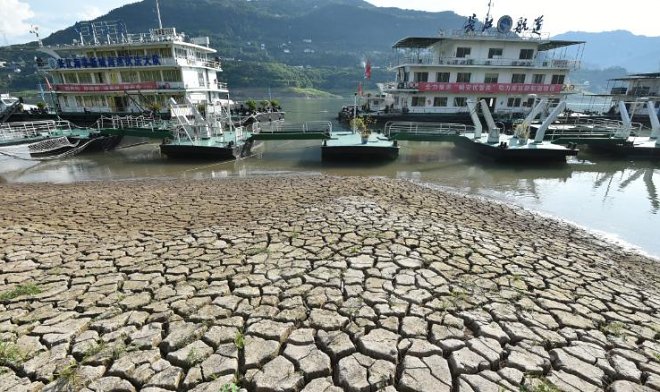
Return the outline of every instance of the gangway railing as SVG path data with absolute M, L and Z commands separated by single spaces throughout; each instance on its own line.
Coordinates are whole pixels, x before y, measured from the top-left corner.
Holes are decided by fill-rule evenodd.
M 0 142 L 9 142 L 17 140 L 41 137 L 47 137 L 51 135 L 55 132 L 62 132 L 71 131 L 72 127 L 71 122 L 64 120 L 45 120 L 43 121 L 12 123 L 0 124 Z
M 618 131 L 622 130 L 626 126 L 623 122 L 618 120 L 604 119 L 594 119 L 582 118 L 571 122 L 567 122 L 551 126 L 546 133 L 545 139 L 553 141 L 560 139 L 569 139 L 572 141 L 587 138 L 607 138 L 614 137 Z M 640 123 L 632 123 L 631 133 L 639 136 L 644 130 L 644 126 Z
M 457 123 L 410 122 L 392 121 L 385 124 L 384 129 L 384 135 L 390 139 L 403 140 L 451 141 L 456 137 L 468 133 L 472 133 L 476 130 L 474 126 Z
M 259 122 L 259 131 L 252 136 L 259 140 L 274 140 L 319 139 L 326 139 L 330 138 L 333 132 L 332 122 L 328 121 L 312 121 L 300 123 L 289 123 L 285 121 L 274 121 L 269 123 Z

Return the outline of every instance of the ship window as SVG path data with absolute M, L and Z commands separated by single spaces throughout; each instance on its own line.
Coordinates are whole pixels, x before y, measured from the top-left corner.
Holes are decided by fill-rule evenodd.
M 122 83 L 135 83 L 139 81 L 138 78 L 138 73 L 135 71 L 123 71 L 125 72 L 120 72 L 120 75 Z
M 543 74 L 534 74 L 533 77 L 533 83 L 536 84 L 544 84 L 545 82 L 545 75 Z
M 513 74 L 512 77 L 511 83 L 525 83 L 526 75 L 524 74 Z
M 509 107 L 519 107 L 521 104 L 521 98 L 508 98 L 507 105 Z
M 204 87 L 206 85 L 205 80 L 204 73 L 203 71 L 199 71 L 197 72 L 198 76 L 198 84 L 200 87 Z
M 78 83 L 77 79 L 75 74 L 68 74 L 64 73 L 63 75 L 62 73 L 63 78 L 63 82 L 66 84 L 73 84 Z
M 416 97 L 412 97 L 412 101 L 411 106 L 416 107 L 425 106 L 425 97 L 421 96 L 414 96 Z
M 436 76 L 436 81 L 438 82 L 442 82 L 446 83 L 449 82 L 450 74 L 449 72 L 438 72 Z
M 519 59 L 526 60 L 528 60 L 533 59 L 534 51 L 533 49 L 521 49 Z
M 501 48 L 490 48 L 488 54 L 488 58 L 499 58 L 501 57 L 503 53 L 503 49 Z
M 162 71 L 163 75 L 163 79 L 161 80 L 168 82 L 178 82 L 182 80 L 180 71 L 176 70 L 164 70 Z
M 448 103 L 448 98 L 446 97 L 435 97 L 433 102 L 433 106 L 438 107 L 446 107 Z
M 459 73 L 461 72 L 457 73 L 457 82 L 460 83 L 469 83 L 471 78 L 471 73 Z
M 428 82 L 428 72 L 415 72 L 414 75 L 414 82 Z
M 467 106 L 467 98 L 463 97 L 455 97 L 454 100 L 454 106 L 457 107 L 463 107 Z
M 552 75 L 552 80 L 551 84 L 563 84 L 565 79 L 565 75 Z
M 91 84 L 92 82 L 92 75 L 89 73 L 78 73 L 79 83 L 84 84 Z
M 484 80 L 484 83 L 498 83 L 498 76 L 500 76 L 496 73 L 486 73 Z
M 456 57 L 459 58 L 463 58 L 468 57 L 471 53 L 471 48 L 467 47 L 458 47 L 456 53 Z
M 140 77 L 141 81 L 159 81 L 160 79 L 160 72 L 158 71 L 141 71 L 140 73 Z

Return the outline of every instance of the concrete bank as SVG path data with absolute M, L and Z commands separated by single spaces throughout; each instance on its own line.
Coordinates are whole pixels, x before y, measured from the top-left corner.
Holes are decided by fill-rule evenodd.
M 621 249 L 579 229 L 517 209 L 423 188 L 407 182 L 387 179 L 323 177 L 319 176 L 191 181 L 135 181 L 62 185 L 0 185 L 0 391 L 232 391 L 235 385 L 251 391 L 478 391 L 660 391 L 660 282 L 657 262 Z

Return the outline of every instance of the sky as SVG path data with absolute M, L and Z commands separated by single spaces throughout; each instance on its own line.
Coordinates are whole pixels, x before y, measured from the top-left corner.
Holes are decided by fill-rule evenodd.
M 499 17 L 508 14 L 515 20 L 522 16 L 531 21 L 543 14 L 543 31 L 552 36 L 571 31 L 599 32 L 617 30 L 627 30 L 637 35 L 660 36 L 660 25 L 658 21 L 657 0 L 628 0 L 615 7 L 612 2 L 599 0 L 554 0 L 550 2 L 543 2 L 528 0 L 492 0 L 492 15 L 496 22 Z M 110 10 L 138 0 L 0 0 L 0 46 L 31 41 L 35 40 L 35 34 L 30 32 L 36 25 L 38 34 L 43 38 L 78 21 L 89 20 L 105 14 Z M 476 12 L 478 19 L 483 20 L 488 8 L 488 0 L 366 0 L 376 6 L 393 7 L 435 12 L 444 11 L 453 11 L 460 15 L 470 15 Z

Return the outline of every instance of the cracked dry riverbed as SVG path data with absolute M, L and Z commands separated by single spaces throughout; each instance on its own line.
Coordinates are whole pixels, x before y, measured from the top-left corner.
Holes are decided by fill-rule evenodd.
M 0 185 L 3 203 L 0 224 L 0 391 L 232 391 L 236 386 L 251 391 L 478 391 L 643 391 L 660 389 L 660 307 L 658 262 L 619 248 L 575 227 L 503 205 L 424 188 L 403 180 L 313 176 L 192 181 L 156 180 L 56 185 Z

